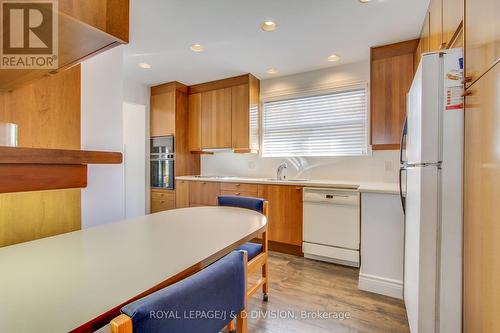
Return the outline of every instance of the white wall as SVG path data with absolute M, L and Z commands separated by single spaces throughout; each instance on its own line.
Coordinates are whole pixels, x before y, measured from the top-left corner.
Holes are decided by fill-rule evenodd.
M 117 47 L 87 60 L 82 63 L 81 84 L 81 129 L 82 149 L 93 150 L 115 151 L 123 152 L 123 85 L 123 72 L 122 68 L 123 56 L 123 47 Z M 124 170 L 122 165 L 89 165 L 88 172 L 88 187 L 82 190 L 82 228 L 90 227 L 123 219 L 125 214 L 124 199 Z
M 150 128 L 150 87 L 134 81 L 125 77 L 123 84 L 123 101 L 145 106 L 145 130 L 146 136 L 144 144 L 145 144 L 145 150 L 146 156 L 145 163 L 145 199 L 146 213 L 149 213 L 150 209 L 150 165 L 149 161 L 150 149 L 150 142 L 149 138 Z
M 125 187 L 125 215 L 127 219 L 145 215 L 146 211 L 145 198 L 146 186 L 145 182 L 146 176 L 146 155 L 144 142 L 146 137 L 146 125 L 145 127 L 146 116 L 145 105 L 135 104 L 136 103 L 123 102 L 123 111 L 124 157 Z
M 288 162 L 287 178 L 295 177 L 317 179 L 334 179 L 368 181 L 397 182 L 397 169 L 399 162 L 397 151 L 378 151 L 369 156 L 357 157 L 322 157 L 280 158 L 263 158 L 255 154 L 236 154 L 225 152 L 202 156 L 201 169 L 203 175 L 226 175 L 260 177 L 273 177 L 277 166 L 284 160 Z M 370 74 L 369 62 L 364 62 L 334 67 L 321 70 L 261 81 L 261 94 L 263 98 L 274 94 L 316 88 L 335 86 L 357 82 L 369 82 Z

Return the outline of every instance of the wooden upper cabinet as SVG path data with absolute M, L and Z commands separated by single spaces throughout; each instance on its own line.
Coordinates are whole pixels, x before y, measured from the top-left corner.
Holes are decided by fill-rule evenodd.
M 70 67 L 93 55 L 97 54 L 120 44 L 127 43 L 129 39 L 129 0 L 124 0 L 58 0 L 58 66 L 57 70 L 61 71 Z M 34 70 L 18 69 L 1 69 L 0 74 L 0 91 L 9 91 L 38 79 L 55 70 L 51 69 Z
M 269 201 L 268 223 L 269 240 L 277 242 L 299 246 L 302 246 L 302 237 L 303 213 L 302 206 L 303 202 L 302 191 L 302 187 L 282 185 L 262 185 L 258 184 L 258 196 Z
M 175 97 L 175 89 L 169 91 L 156 93 L 152 92 L 151 100 L 150 125 L 151 136 L 158 136 L 175 135 L 175 112 L 176 108 Z
M 443 0 L 431 0 L 429 7 L 429 20 L 430 18 L 429 27 L 429 43 L 430 51 L 435 51 L 446 48 L 443 44 Z
M 59 11 L 75 18 L 80 21 L 111 35 L 126 43 L 129 41 L 129 0 L 87 0 L 83 1 L 73 0 L 58 0 Z
M 417 69 L 420 62 L 422 53 L 429 52 L 430 48 L 429 42 L 430 28 L 430 15 L 428 11 L 427 13 L 424 22 L 422 26 L 420 37 L 417 48 L 414 54 L 414 72 Z
M 466 1 L 466 10 L 465 14 L 466 20 L 465 25 L 466 39 L 465 64 L 466 77 L 471 79 L 467 86 L 469 86 L 490 68 L 500 57 L 500 21 L 499 17 L 500 9 L 500 1 L 496 0 L 476 0 L 474 1 Z
M 428 52 L 431 50 L 430 45 L 430 12 L 427 12 L 422 28 L 421 33 L 422 49 L 422 53 Z
M 249 75 L 249 83 L 232 87 L 232 145 L 233 151 L 239 153 L 256 152 L 259 148 L 259 135 L 258 131 L 260 83 L 258 79 L 251 75 Z
M 418 39 L 379 47 L 371 48 L 371 139 L 372 149 L 377 150 L 389 150 L 399 149 L 400 138 L 402 127 L 406 114 L 406 94 L 408 93 L 414 74 L 414 56 L 418 43 Z
M 236 150 L 239 149 L 248 149 L 250 145 L 249 138 L 250 134 L 249 117 L 249 111 L 250 107 L 249 100 L 249 85 L 247 84 L 232 87 L 232 148 Z
M 201 93 L 201 103 L 202 107 L 201 122 L 202 149 L 231 148 L 232 139 L 231 124 L 231 100 L 232 88 L 223 88 L 204 92 Z
M 201 151 L 202 147 L 201 136 L 202 127 L 201 129 L 201 93 L 198 93 L 189 95 L 188 104 L 189 113 L 188 118 L 188 134 L 189 150 L 193 152 L 194 151 Z
M 459 32 L 463 18 L 464 6 L 464 0 L 443 0 L 443 42 L 449 48 L 457 46 L 456 38 L 459 37 Z
M 259 119 L 260 97 L 260 81 L 250 73 L 239 76 L 200 84 L 189 87 L 189 112 L 190 116 L 189 125 L 189 144 L 191 152 L 198 152 L 204 149 L 230 148 L 237 153 L 257 152 L 259 148 Z

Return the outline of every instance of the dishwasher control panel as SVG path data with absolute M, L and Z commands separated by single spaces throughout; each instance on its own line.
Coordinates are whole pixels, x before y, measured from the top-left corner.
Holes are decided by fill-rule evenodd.
M 355 190 L 341 190 L 333 189 L 311 188 L 304 188 L 304 202 L 322 202 L 336 204 L 359 205 L 359 192 Z

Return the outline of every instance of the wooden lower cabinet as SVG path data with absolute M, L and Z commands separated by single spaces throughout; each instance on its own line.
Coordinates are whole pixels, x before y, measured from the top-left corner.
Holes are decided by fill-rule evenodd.
M 189 202 L 190 206 L 216 206 L 218 202 L 217 203 L 217 198 L 220 192 L 220 183 L 213 182 L 193 181 L 189 181 Z
M 302 241 L 302 236 L 303 212 L 302 208 L 303 200 L 303 188 L 301 187 L 286 185 L 274 185 L 214 182 L 208 181 L 188 181 L 178 180 L 176 183 L 176 194 L 177 208 L 207 206 L 214 206 L 218 205 L 217 198 L 220 195 L 231 195 L 257 197 L 266 199 L 269 203 L 268 222 L 269 237 L 271 250 L 299 255 L 301 255 Z
M 268 223 L 269 237 L 270 241 L 299 246 L 302 246 L 303 195 L 302 197 L 303 188 L 294 186 L 282 185 L 258 185 L 258 196 L 269 201 Z
M 151 213 L 154 213 L 162 211 L 170 210 L 175 208 L 175 191 L 171 190 L 153 189 L 151 191 Z
M 176 191 L 175 189 L 176 197 L 176 208 L 186 208 L 190 206 L 189 199 L 189 181 L 181 180 L 177 181 L 176 182 Z

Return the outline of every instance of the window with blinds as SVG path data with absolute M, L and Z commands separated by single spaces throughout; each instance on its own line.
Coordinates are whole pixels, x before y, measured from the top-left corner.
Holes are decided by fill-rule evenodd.
M 367 128 L 367 114 L 366 87 L 351 90 L 335 92 L 326 94 L 265 102 L 263 114 L 263 144 L 262 155 L 268 157 L 309 156 L 354 156 L 367 154 L 368 149 Z

